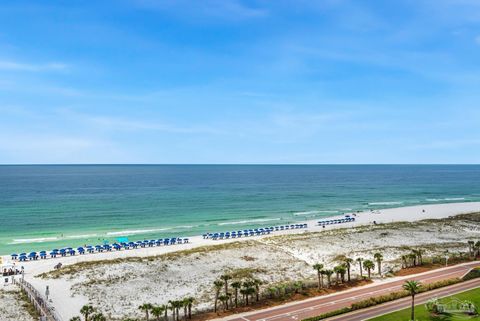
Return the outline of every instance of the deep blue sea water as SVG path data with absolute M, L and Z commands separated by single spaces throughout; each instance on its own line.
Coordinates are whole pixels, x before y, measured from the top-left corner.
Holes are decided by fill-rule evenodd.
M 0 255 L 11 252 L 46 249 L 112 241 L 124 235 L 131 240 L 176 236 L 198 235 L 208 231 L 229 230 L 299 221 L 359 210 L 451 202 L 480 201 L 480 166 L 476 165 L 101 165 L 65 165 L 33 166 L 0 166 Z

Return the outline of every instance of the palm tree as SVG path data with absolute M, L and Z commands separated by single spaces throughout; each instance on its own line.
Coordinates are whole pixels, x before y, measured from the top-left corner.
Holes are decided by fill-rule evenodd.
M 167 321 L 168 321 L 168 304 L 166 305 L 162 305 L 161 307 L 163 308 L 164 312 L 164 320 Z
M 318 282 L 318 289 L 321 290 L 319 289 L 323 288 L 323 274 L 322 276 L 321 272 L 325 265 L 318 263 L 314 265 L 313 266 L 313 270 L 314 268 L 317 272 Z
M 335 272 L 332 270 L 328 269 L 324 271 L 324 272 L 327 277 L 328 288 L 332 287 L 331 286 L 331 275 Z
M 478 241 L 475 243 L 476 254 L 477 258 L 480 254 L 480 241 Z
M 160 321 L 160 319 L 164 312 L 164 306 L 153 306 L 151 310 L 152 315 L 155 316 L 156 320 L 156 321 Z
M 246 290 L 247 306 L 248 304 L 248 297 L 253 295 L 256 291 L 255 292 L 255 288 L 251 287 L 247 287 Z
M 148 321 L 149 319 L 149 313 L 152 308 L 153 308 L 152 304 L 148 303 L 146 303 L 144 304 L 139 306 L 138 309 L 142 310 L 142 312 L 143 310 L 146 316 L 146 320 Z
M 248 305 L 248 299 L 247 292 L 246 288 L 242 288 L 241 290 L 240 288 L 240 294 L 242 294 L 243 300 L 244 300 L 246 305 Z
M 374 259 L 377 261 L 378 273 L 381 277 L 382 276 L 381 265 L 382 260 L 383 262 L 383 255 L 380 253 L 378 252 L 374 254 Z
M 259 300 L 260 290 L 260 286 L 264 283 L 259 279 L 253 279 L 253 285 L 255 286 L 256 302 L 260 301 Z
M 333 269 L 334 272 L 336 277 L 336 284 L 339 284 L 339 280 L 340 270 L 341 269 L 340 266 L 335 266 Z
M 351 258 L 346 257 L 344 260 L 347 271 L 347 278 L 348 282 L 351 282 L 351 264 L 353 263 L 353 259 Z
M 176 320 L 176 312 L 175 301 L 171 300 L 170 301 L 169 299 L 167 308 L 172 311 L 172 316 L 173 320 Z
M 101 313 L 97 313 L 92 316 L 92 321 L 106 321 L 106 317 Z
M 415 320 L 414 309 L 415 304 L 414 303 L 415 295 L 420 292 L 419 291 L 421 287 L 421 283 L 420 283 L 416 281 L 406 281 L 403 286 L 403 289 L 407 291 L 410 295 L 412 297 L 411 308 L 411 319 L 412 321 Z
M 406 255 L 402 255 L 401 257 L 402 263 L 402 268 L 406 268 L 408 267 L 407 260 L 408 257 Z
M 180 301 L 181 303 L 182 308 L 183 306 L 184 320 L 186 321 L 187 319 L 188 307 L 188 303 L 186 299 L 187 298 L 185 298 Z
M 88 319 L 89 315 L 93 313 L 94 312 L 94 308 L 92 306 L 88 305 L 84 305 L 81 309 L 80 312 L 84 317 L 85 321 L 86 321 L 90 320 Z
M 194 301 L 195 303 L 195 298 L 191 297 L 188 297 L 183 300 L 186 302 L 188 311 L 188 318 L 191 319 L 192 317 L 192 308 Z
M 418 263 L 419 265 L 423 265 L 423 256 L 424 250 L 420 249 L 417 250 Z
M 337 269 L 341 277 L 341 282 L 344 283 L 345 281 L 345 275 L 347 271 L 346 265 L 344 264 L 342 264 L 338 266 L 338 269 Z
M 359 263 L 360 276 L 363 280 L 362 264 L 363 260 L 364 259 L 360 257 L 355 260 Z
M 371 279 L 371 270 L 375 268 L 375 266 L 373 262 L 374 261 L 369 260 L 365 260 L 363 263 L 363 267 L 368 271 L 368 278 Z
M 473 258 L 474 254 L 473 251 L 475 242 L 472 240 L 470 240 L 467 242 L 468 244 L 470 256 L 472 256 Z
M 228 292 L 228 281 L 233 278 L 229 275 L 227 274 L 223 274 L 225 275 L 220 276 L 220 278 L 223 282 L 224 280 L 225 294 L 226 296 Z
M 234 291 L 235 297 L 235 306 L 237 309 L 238 305 L 238 292 L 241 287 L 241 282 L 237 281 L 236 282 L 232 282 L 231 286 L 232 286 L 233 289 L 234 287 L 235 293 Z
M 228 308 L 226 302 L 228 301 L 228 297 L 225 295 L 220 295 L 218 299 L 222 303 L 223 311 L 224 313 Z
M 177 321 L 179 320 L 179 310 L 183 305 L 182 301 L 180 300 L 175 300 L 174 302 L 176 318 Z
M 410 266 L 412 267 L 416 266 L 416 258 L 417 258 L 416 254 L 412 252 L 413 253 L 408 254 L 408 258 L 410 259 Z
M 69 321 L 81 321 L 81 318 L 78 316 L 74 316 L 76 317 L 72 317 Z
M 218 281 L 214 281 L 215 293 L 215 297 L 214 312 L 217 312 L 217 304 L 220 292 L 220 290 L 224 284 L 224 282 L 217 280 Z

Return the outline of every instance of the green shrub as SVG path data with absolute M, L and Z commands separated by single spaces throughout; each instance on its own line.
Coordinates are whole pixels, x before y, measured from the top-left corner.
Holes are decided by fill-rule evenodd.
M 302 320 L 303 321 L 316 321 L 339 315 L 342 314 L 347 313 L 352 311 L 351 308 L 347 307 L 340 309 L 331 311 L 320 315 Z
M 463 277 L 463 280 L 466 281 L 473 279 L 478 278 L 480 277 L 480 268 L 476 268 L 474 269 L 473 269 Z

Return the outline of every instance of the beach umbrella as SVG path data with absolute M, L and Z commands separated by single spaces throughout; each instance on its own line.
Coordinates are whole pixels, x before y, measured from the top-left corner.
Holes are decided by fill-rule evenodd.
M 18 254 L 14 253 L 12 254 L 11 255 L 12 259 L 16 259 L 18 256 Z
M 27 254 L 23 252 L 24 253 L 20 253 L 19 256 L 26 256 Z

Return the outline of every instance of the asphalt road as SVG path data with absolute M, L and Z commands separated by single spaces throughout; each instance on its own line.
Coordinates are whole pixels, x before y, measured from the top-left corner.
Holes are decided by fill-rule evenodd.
M 343 321 L 358 321 L 367 320 L 374 317 L 410 307 L 412 298 L 408 297 L 370 308 L 356 311 L 351 313 L 327 319 L 325 320 L 334 321 L 332 320 Z M 439 289 L 419 294 L 415 298 L 415 304 L 425 304 L 430 298 L 441 297 L 452 295 L 472 289 L 480 287 L 480 279 L 475 279 L 473 280 Z
M 352 289 L 334 294 L 322 296 L 271 308 L 227 317 L 222 320 L 235 321 L 293 321 L 315 316 L 331 311 L 350 306 L 353 303 L 372 297 L 386 294 L 400 290 L 405 280 L 416 280 L 425 283 L 430 283 L 462 276 L 469 271 L 472 267 L 480 266 L 480 262 L 473 262 L 467 264 L 459 265 L 410 276 L 394 281 L 389 281 Z M 346 319 L 336 319 L 339 320 L 348 320 Z M 353 320 L 362 320 L 360 319 L 350 319 Z

